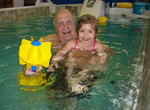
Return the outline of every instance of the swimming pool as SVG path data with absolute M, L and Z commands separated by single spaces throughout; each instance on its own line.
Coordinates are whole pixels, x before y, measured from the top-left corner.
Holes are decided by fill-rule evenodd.
M 52 25 L 52 16 L 50 15 L 41 14 L 36 16 L 24 16 L 24 20 L 20 20 L 19 18 L 0 21 L 0 75 L 0 99 L 0 110 L 8 110 L 17 109 L 21 110 L 32 109 L 38 110 L 45 109 L 43 110 L 60 109 L 72 109 L 79 110 L 83 109 L 90 110 L 92 109 L 97 110 L 105 110 L 128 109 L 136 109 L 139 91 L 139 87 L 142 75 L 145 50 L 145 45 L 148 22 L 149 21 L 141 19 L 135 19 L 119 17 L 110 16 L 107 25 L 98 25 L 99 29 L 98 38 L 106 44 L 110 46 L 117 54 L 113 56 L 107 61 L 108 67 L 106 71 L 102 73 L 100 72 L 96 73 L 99 78 L 94 82 L 94 86 L 92 87 L 88 97 L 77 97 L 49 98 L 46 93 L 46 88 L 35 92 L 34 93 L 21 90 L 17 79 L 17 75 L 22 71 L 23 66 L 19 65 L 18 51 L 22 38 L 30 40 L 31 34 L 36 41 L 41 37 L 43 37 L 50 33 L 54 33 L 54 29 Z M 138 27 L 142 31 L 137 31 Z M 124 28 L 119 26 L 124 25 Z

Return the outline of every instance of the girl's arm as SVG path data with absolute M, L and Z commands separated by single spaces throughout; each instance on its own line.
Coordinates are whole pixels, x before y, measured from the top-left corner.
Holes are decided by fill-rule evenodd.
M 59 60 L 63 59 L 63 56 L 69 52 L 73 47 L 75 45 L 74 40 L 70 40 L 72 41 L 68 41 L 66 45 L 53 56 L 52 59 L 51 63 L 54 64 L 58 62 Z
M 63 56 L 69 52 L 74 46 L 75 45 L 75 41 L 73 40 L 69 41 L 68 41 L 66 45 L 60 50 L 52 57 L 51 62 L 47 70 L 45 71 L 49 72 L 52 71 L 50 72 L 54 71 L 53 65 L 54 67 L 54 64 L 57 69 L 57 62 L 62 59 L 63 59 Z
M 100 64 L 104 64 L 106 61 L 108 57 L 107 53 L 105 52 L 103 46 L 98 42 L 96 42 L 95 48 L 97 51 L 98 55 L 100 58 L 99 62 Z

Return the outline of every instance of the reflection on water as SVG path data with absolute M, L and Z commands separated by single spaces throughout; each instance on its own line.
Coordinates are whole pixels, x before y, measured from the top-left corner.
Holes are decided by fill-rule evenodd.
M 97 78 L 94 71 L 84 71 L 79 67 L 75 67 L 71 73 L 71 75 L 68 75 L 68 68 L 65 66 L 64 66 L 66 62 L 63 60 L 59 62 L 59 66 L 57 68 L 56 67 L 54 72 L 56 76 L 56 79 L 53 85 L 54 86 L 47 87 L 46 89 L 47 93 L 46 91 L 47 98 L 53 102 L 54 103 L 50 105 L 51 110 L 52 109 L 59 109 L 64 108 L 68 110 L 75 108 L 78 101 L 79 100 L 84 98 L 88 98 L 89 96 L 88 92 L 90 91 L 90 87 L 92 87 L 94 83 L 94 82 Z M 54 73 L 51 72 L 47 73 L 49 74 L 49 75 Z M 58 105 L 61 103 L 61 104 L 59 107 Z
M 81 94 L 84 92 L 89 92 L 89 87 L 94 84 L 92 84 L 92 80 L 93 82 L 96 76 L 95 73 L 98 72 L 102 72 L 106 71 L 106 64 L 102 64 L 100 63 L 101 59 L 101 56 L 99 56 L 96 50 L 86 51 L 81 50 L 77 49 L 76 50 L 72 49 L 68 54 L 67 52 L 66 58 L 62 61 L 60 61 L 64 63 L 58 63 L 56 66 L 56 64 L 48 70 L 55 74 L 58 74 L 57 78 L 55 78 L 60 80 L 56 80 L 55 83 L 59 83 L 56 85 L 60 87 L 62 82 L 63 81 L 67 88 L 63 89 L 74 94 Z M 59 78 L 62 77 L 62 74 L 59 74 L 60 71 L 64 71 L 57 68 L 63 69 L 65 70 L 63 74 L 64 78 Z M 112 53 L 114 53 L 113 50 Z M 57 87 L 55 88 L 59 89 Z M 67 67 L 64 67 L 65 66 Z M 64 69 L 65 68 L 67 69 Z M 57 69 L 59 70 L 56 70 Z

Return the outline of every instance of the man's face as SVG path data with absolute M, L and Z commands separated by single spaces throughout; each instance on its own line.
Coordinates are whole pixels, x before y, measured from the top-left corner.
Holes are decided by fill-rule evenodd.
M 60 12 L 56 15 L 54 24 L 55 30 L 58 35 L 58 36 L 62 42 L 66 43 L 68 41 L 74 38 L 76 34 L 75 33 L 75 22 L 72 15 L 67 11 L 64 11 Z

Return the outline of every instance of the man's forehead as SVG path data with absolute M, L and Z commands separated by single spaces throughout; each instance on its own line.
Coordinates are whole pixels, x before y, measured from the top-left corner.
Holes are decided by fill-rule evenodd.
M 71 16 L 57 16 L 56 21 L 56 22 L 63 21 L 73 20 L 73 17 Z

